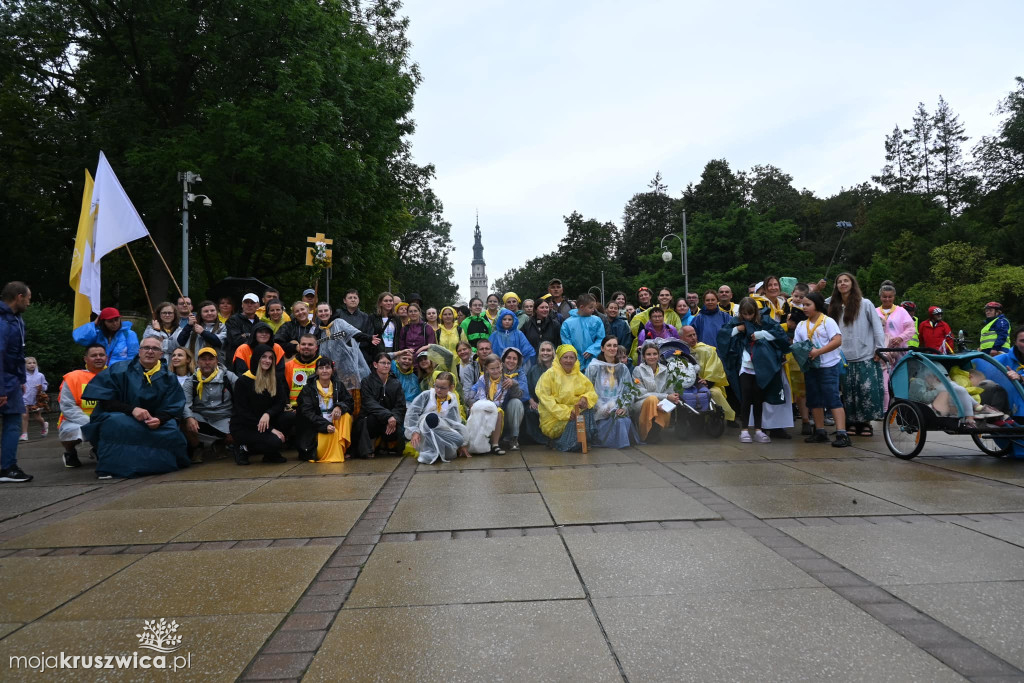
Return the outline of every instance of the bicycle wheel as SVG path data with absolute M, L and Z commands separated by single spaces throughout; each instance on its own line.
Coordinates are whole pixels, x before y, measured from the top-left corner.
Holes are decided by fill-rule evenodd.
M 919 408 L 911 403 L 900 402 L 891 404 L 885 416 L 883 424 L 884 438 L 887 446 L 894 456 L 903 459 L 911 459 L 917 456 L 923 448 L 926 440 L 926 431 L 924 427 L 924 418 Z
M 972 439 L 981 451 L 987 455 L 995 457 L 1004 457 L 1010 453 L 1013 445 L 1011 440 L 1003 438 L 995 438 L 990 434 L 972 434 Z

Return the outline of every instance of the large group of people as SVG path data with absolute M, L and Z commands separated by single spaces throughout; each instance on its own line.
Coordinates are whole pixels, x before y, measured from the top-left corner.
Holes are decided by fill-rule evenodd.
M 80 467 L 78 446 L 87 441 L 99 477 L 128 477 L 169 471 L 201 462 L 211 449 L 223 449 L 241 467 L 258 455 L 265 462 L 285 462 L 285 450 L 294 450 L 299 460 L 317 462 L 407 454 L 429 463 L 482 454 L 500 455 L 532 442 L 564 452 L 658 442 L 673 425 L 682 437 L 696 417 L 713 411 L 737 430 L 741 444 L 792 438 L 796 424 L 807 442 L 830 443 L 835 447 L 851 446 L 851 436 L 871 436 L 889 401 L 887 386 L 893 358 L 877 348 L 915 348 L 936 353 L 953 352 L 953 336 L 937 305 L 919 322 L 913 302 L 898 303 L 894 285 L 883 282 L 877 308 L 863 293 L 853 273 L 841 273 L 828 293 L 825 282 L 803 283 L 769 274 L 737 301 L 728 285 L 675 297 L 670 289 L 641 287 L 632 300 L 619 290 L 602 305 L 589 293 L 567 300 L 560 280 L 552 279 L 545 294 L 525 300 L 513 291 L 470 300 L 467 305 L 426 306 L 419 296 L 381 292 L 367 311 L 357 290 L 348 290 L 337 310 L 309 289 L 289 305 L 277 290 L 245 293 L 237 303 L 230 296 L 194 304 L 186 295 L 157 305 L 141 336 L 115 307 L 103 308 L 93 321 L 74 329 L 71 337 L 84 348 L 83 368 L 66 374 L 60 384 L 58 429 L 66 468 Z M 3 416 L 3 461 L 0 481 L 29 481 L 16 462 L 17 441 L 27 437 L 23 418 L 46 390 L 45 378 L 26 353 L 22 316 L 32 296 L 24 282 L 5 285 L 0 306 L 0 412 Z M 1006 362 L 1012 376 L 1024 371 L 1024 328 L 1013 333 L 998 301 L 988 303 L 980 348 Z

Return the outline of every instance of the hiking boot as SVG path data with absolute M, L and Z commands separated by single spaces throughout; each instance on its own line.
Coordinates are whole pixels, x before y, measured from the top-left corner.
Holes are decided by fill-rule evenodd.
M 814 435 L 815 431 L 813 425 L 808 422 L 803 422 L 801 430 L 801 435 L 806 436 L 810 436 Z
M 232 449 L 233 454 L 236 465 L 243 466 L 249 465 L 248 454 L 239 447 L 237 446 L 233 446 Z
M 837 433 L 834 440 L 831 445 L 834 447 L 839 448 L 850 447 L 852 443 L 847 433 L 841 434 Z
M 829 443 L 829 438 L 824 430 L 820 430 L 813 433 L 803 440 L 807 443 Z
M 16 465 L 6 469 L 0 470 L 0 482 L 9 483 L 23 483 L 31 481 L 33 477 L 25 473 Z
M 81 463 L 75 450 L 65 451 L 62 456 L 63 464 L 65 468 L 74 468 L 81 467 L 82 463 Z

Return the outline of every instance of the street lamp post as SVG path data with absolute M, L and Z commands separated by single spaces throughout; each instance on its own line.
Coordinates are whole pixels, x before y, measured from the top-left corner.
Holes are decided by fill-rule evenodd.
M 682 212 L 683 226 L 683 235 L 681 239 L 676 233 L 670 233 L 664 236 L 661 241 L 661 248 L 665 249 L 665 242 L 668 238 L 673 237 L 680 241 L 681 273 L 684 279 L 684 294 L 689 291 L 688 280 L 688 264 L 687 241 L 687 227 L 685 210 Z M 672 260 L 672 255 L 670 251 L 664 250 L 662 254 L 662 258 L 666 263 Z
M 181 285 L 183 294 L 187 296 L 189 292 L 189 214 L 191 202 L 201 199 L 204 206 L 212 206 L 212 201 L 208 196 L 191 194 L 191 184 L 202 182 L 201 177 L 196 173 L 186 171 L 177 173 L 178 180 L 182 183 L 183 198 L 182 203 L 182 280 Z

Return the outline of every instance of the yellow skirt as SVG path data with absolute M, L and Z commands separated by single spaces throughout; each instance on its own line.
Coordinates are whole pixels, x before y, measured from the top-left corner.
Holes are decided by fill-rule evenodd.
M 335 428 L 334 433 L 318 434 L 317 459 L 311 462 L 325 463 L 345 462 L 345 454 L 351 443 L 351 431 L 353 422 L 351 414 L 347 413 L 332 422 Z
M 647 396 L 641 407 L 637 428 L 641 439 L 645 441 L 653 422 L 657 422 L 663 429 L 669 427 L 671 419 L 671 414 L 664 411 L 659 408 L 659 399 L 654 396 Z

